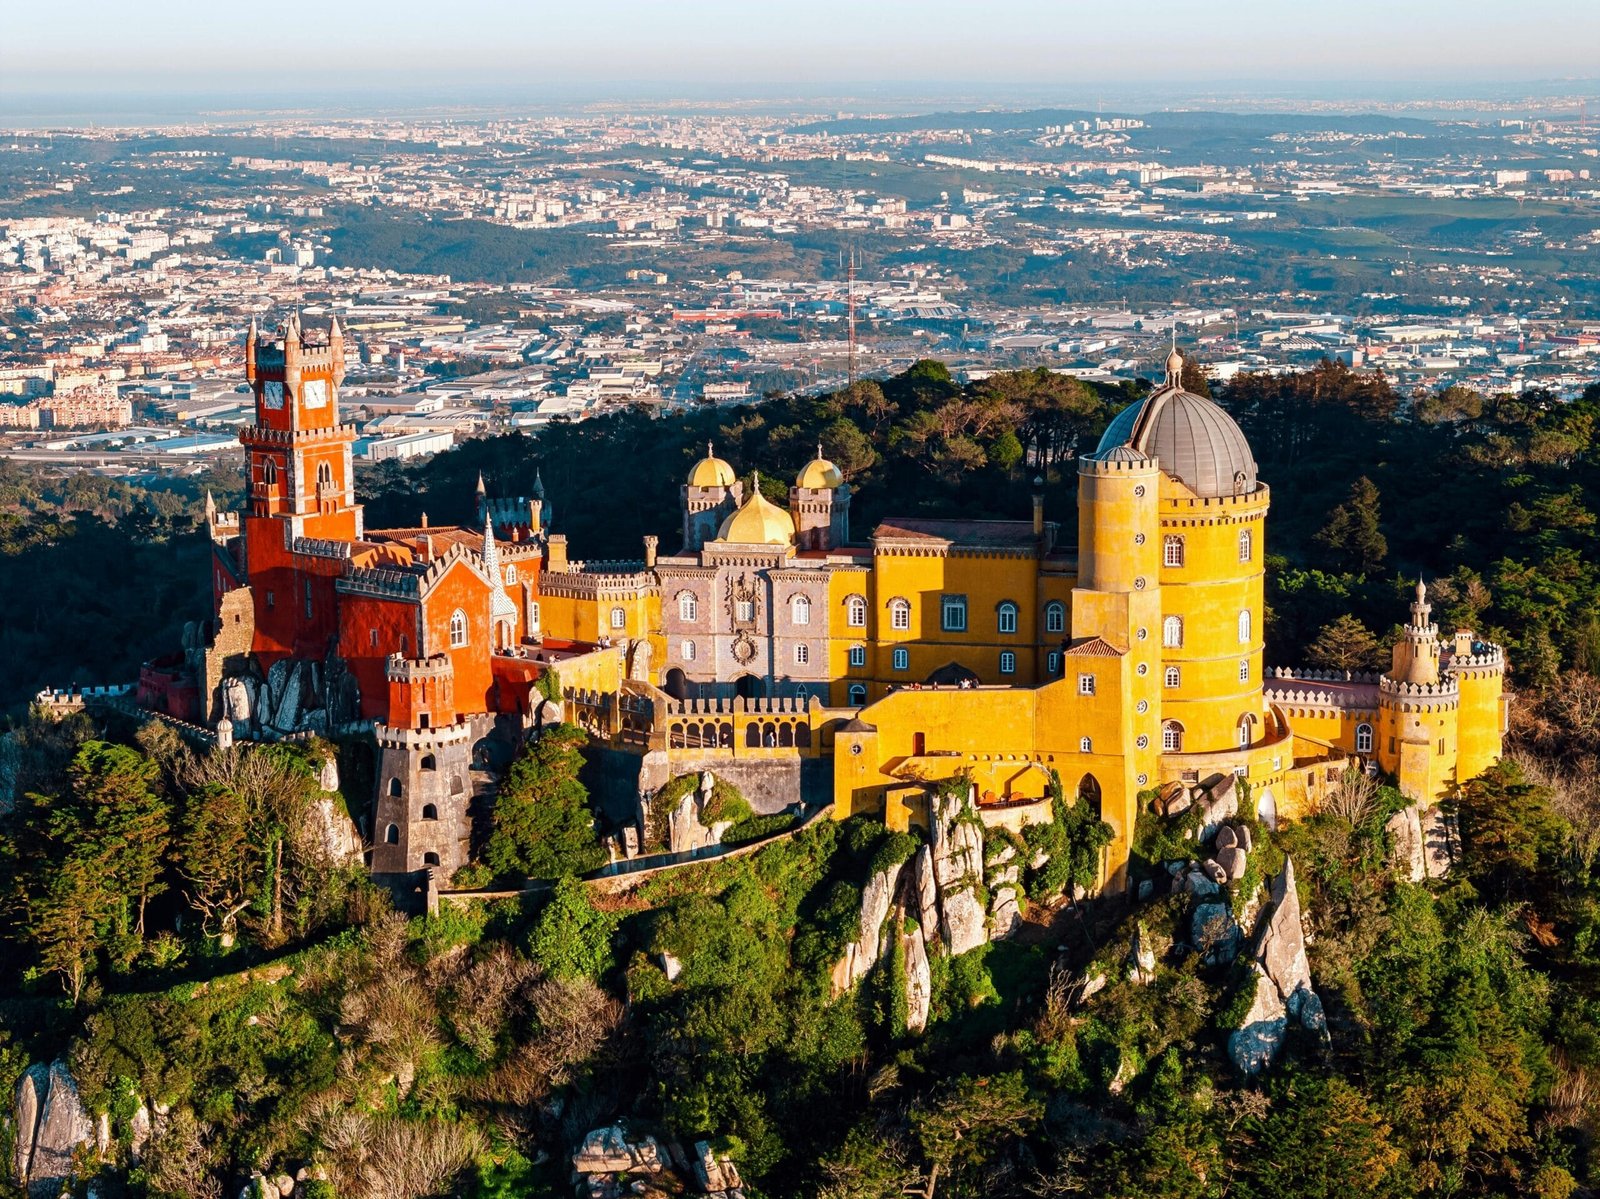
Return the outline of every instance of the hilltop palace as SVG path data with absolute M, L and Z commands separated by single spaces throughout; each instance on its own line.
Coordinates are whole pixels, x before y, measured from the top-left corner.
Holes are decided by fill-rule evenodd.
M 557 717 L 584 726 L 597 743 L 609 820 L 632 853 L 640 803 L 673 776 L 709 769 L 734 780 L 758 812 L 829 805 L 836 816 L 871 813 L 900 828 L 927 821 L 927 783 L 970 773 L 984 822 L 1014 828 L 1048 817 L 1050 773 L 1092 801 L 1116 832 L 1102 867 L 1107 887 L 1122 888 L 1141 795 L 1235 788 L 1266 821 L 1308 813 L 1352 764 L 1374 764 L 1416 802 L 1429 805 L 1496 761 L 1504 733 L 1503 650 L 1460 629 L 1440 638 L 1421 584 L 1389 671 L 1358 677 L 1263 669 L 1263 531 L 1270 498 L 1241 429 L 1217 405 L 1180 387 L 1182 359 L 1174 350 L 1163 385 L 1114 419 L 1095 452 L 1079 458 L 1077 549 L 1064 548 L 1036 495 L 1030 520 L 887 519 L 859 543 L 850 536 L 851 486 L 821 454 L 801 471 L 781 508 L 708 450 L 682 486 L 682 549 L 664 556 L 649 536 L 637 562 L 575 561 L 538 484 L 526 498 L 489 498 L 480 482 L 478 526 L 368 530 L 352 487 L 352 428 L 338 419 L 345 346 L 339 324 L 313 334 L 292 318 L 275 340 L 250 334 L 246 356 L 257 421 L 244 431 L 249 495 L 242 513 L 212 513 L 216 618 L 176 664 L 146 669 L 141 702 L 214 728 L 219 738 L 371 733 L 377 746 L 370 868 L 382 875 L 457 868 L 469 859 L 473 797 L 493 789 L 490 770 L 524 734 Z

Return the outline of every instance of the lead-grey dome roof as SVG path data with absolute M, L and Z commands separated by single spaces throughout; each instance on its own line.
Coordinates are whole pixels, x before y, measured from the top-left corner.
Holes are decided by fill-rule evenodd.
M 1108 427 L 1099 444 L 1095 457 L 1102 458 L 1120 447 L 1130 447 L 1137 452 L 1158 459 L 1160 468 L 1202 497 L 1212 498 L 1252 493 L 1257 488 L 1257 466 L 1243 432 L 1225 411 L 1208 399 L 1181 389 L 1181 358 L 1175 354 L 1169 359 L 1167 381 L 1149 396 L 1121 411 Z

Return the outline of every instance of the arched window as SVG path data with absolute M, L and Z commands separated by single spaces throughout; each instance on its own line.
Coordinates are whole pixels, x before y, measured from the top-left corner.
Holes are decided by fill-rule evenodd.
M 791 623 L 796 626 L 806 626 L 810 625 L 811 605 L 810 600 L 804 596 L 795 596 L 791 601 Z
M 515 565 L 508 565 L 505 572 L 505 581 L 507 585 L 514 585 L 517 581 L 517 573 Z
M 387 826 L 385 833 L 385 843 L 393 845 L 399 843 L 399 830 L 397 825 L 392 823 Z
M 1240 644 L 1249 644 L 1252 636 L 1252 617 L 1249 609 L 1239 611 L 1237 622 L 1238 640 Z
M 1090 737 L 1085 736 L 1080 739 L 1080 752 L 1087 753 L 1092 752 L 1092 741 Z
M 903 647 L 894 649 L 892 658 L 893 668 L 901 671 L 909 669 L 909 651 Z
M 697 620 L 697 599 L 693 592 L 685 591 L 679 594 L 678 601 L 680 619 L 686 622 L 693 622 Z
M 466 613 L 461 609 L 456 609 L 450 619 L 449 628 L 450 644 L 452 648 L 462 648 L 468 644 L 468 623 Z
M 269 486 L 277 484 L 278 479 L 278 472 L 275 460 L 268 458 L 264 460 L 262 471 L 262 480 L 264 484 Z
M 1238 536 L 1238 558 L 1241 563 L 1252 561 L 1253 553 L 1253 540 L 1251 530 L 1241 530 Z
M 1167 567 L 1183 567 L 1185 559 L 1185 550 L 1184 537 L 1177 535 L 1168 535 L 1163 538 L 1163 565 Z
M 1063 633 L 1065 629 L 1065 605 L 1058 601 L 1053 601 L 1045 607 L 1045 628 L 1047 633 Z
M 397 798 L 402 795 L 402 787 L 401 780 L 397 777 L 391 777 L 388 783 L 387 790 L 389 796 Z
M 1254 726 L 1256 722 L 1256 716 L 1252 713 L 1245 713 L 1238 719 L 1237 727 L 1238 744 L 1240 748 L 1249 748 L 1254 738 Z
M 1183 621 L 1180 616 L 1172 615 L 1163 619 L 1163 646 L 1169 648 L 1177 648 L 1183 646 Z
M 890 601 L 891 628 L 895 630 L 910 630 L 910 623 L 911 609 L 908 601 L 898 598 Z
M 331 465 L 324 462 L 318 464 L 317 473 L 317 484 L 319 488 L 331 488 L 333 484 L 333 478 Z
M 424 805 L 421 812 L 421 819 L 425 821 L 435 821 L 439 818 L 436 805 L 430 803 Z
M 437 768 L 436 759 L 434 755 L 430 753 L 422 756 L 419 762 L 419 769 L 423 771 L 435 771 Z
M 1174 666 L 1170 666 L 1165 669 L 1165 686 L 1168 688 L 1175 688 L 1180 685 L 1181 677 L 1179 668 Z
M 997 607 L 997 631 L 1001 634 L 1016 634 L 1018 625 L 1018 608 L 1016 604 L 1010 601 L 1004 601 Z
M 619 606 L 612 609 L 610 615 L 610 625 L 612 629 L 618 630 L 625 629 L 626 625 L 626 614 L 625 609 Z
M 1164 752 L 1181 752 L 1184 731 L 1182 725 L 1173 719 L 1163 723 L 1162 730 L 1162 748 Z
M 1357 725 L 1355 732 L 1355 749 L 1357 753 L 1370 754 L 1373 749 L 1373 727 L 1368 723 L 1362 723 Z
M 867 690 L 864 684 L 851 684 L 848 689 L 848 705 L 854 707 L 864 706 L 867 698 Z
M 1238 672 L 1238 678 L 1240 682 L 1248 682 L 1250 678 L 1250 664 L 1249 659 L 1241 659 L 1239 663 Z
M 864 628 L 866 624 L 867 608 L 866 600 L 858 595 L 851 595 L 845 601 L 848 627 Z
M 423 854 L 423 865 L 436 867 L 440 865 L 440 859 L 438 853 L 430 851 Z

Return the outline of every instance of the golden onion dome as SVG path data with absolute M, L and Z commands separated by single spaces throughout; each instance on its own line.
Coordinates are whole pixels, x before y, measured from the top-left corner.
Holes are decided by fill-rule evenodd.
M 843 474 L 835 464 L 823 457 L 822 448 L 819 442 L 816 457 L 804 466 L 796 479 L 796 486 L 801 489 L 820 490 L 831 490 L 842 486 L 844 482 Z
M 736 481 L 736 475 L 730 463 L 715 456 L 710 441 L 706 447 L 706 456 L 695 464 L 688 477 L 688 485 L 692 487 L 708 488 L 729 487 Z
M 793 519 L 789 513 L 761 495 L 758 475 L 750 496 L 739 509 L 725 519 L 718 532 L 718 541 L 749 545 L 758 544 L 789 545 L 793 543 L 796 531 Z

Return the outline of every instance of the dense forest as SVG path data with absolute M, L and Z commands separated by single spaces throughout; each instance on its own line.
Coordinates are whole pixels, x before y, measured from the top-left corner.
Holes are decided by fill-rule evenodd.
M 867 881 L 917 843 L 865 820 L 812 823 L 736 860 L 698 864 L 615 894 L 570 877 L 602 860 L 588 811 L 582 734 L 565 729 L 527 748 L 507 775 L 483 872 L 534 886 L 521 896 L 408 919 L 329 843 L 328 827 L 367 802 L 359 748 L 313 744 L 198 755 L 162 728 L 109 719 L 22 720 L 1 746 L 0 1078 L 8 1087 L 32 1063 L 67 1062 L 89 1110 L 107 1113 L 105 1145 L 82 1160 L 102 1196 L 235 1196 L 254 1174 L 304 1176 L 295 1196 L 571 1195 L 570 1156 L 586 1134 L 622 1118 L 636 1135 L 712 1144 L 736 1164 L 752 1197 L 1527 1195 L 1564 1199 L 1600 1184 L 1591 1146 L 1600 1125 L 1600 635 L 1594 538 L 1600 483 L 1590 448 L 1600 388 L 1571 404 L 1547 395 L 1397 394 L 1380 380 L 1327 364 L 1296 376 L 1239 378 L 1216 392 L 1248 434 L 1274 498 L 1269 533 L 1269 659 L 1359 668 L 1378 660 L 1418 573 L 1429 579 L 1441 623 L 1466 622 L 1508 646 L 1516 692 L 1512 756 L 1452 804 L 1462 848 L 1449 878 L 1414 884 L 1391 862 L 1394 790 L 1352 787 L 1322 815 L 1277 829 L 1251 828 L 1260 862 L 1293 861 L 1327 1039 L 1292 1031 L 1275 1066 L 1242 1078 L 1225 1050 L 1244 992 L 1239 965 L 1190 948 L 1185 895 L 1158 890 L 1145 902 L 1073 900 L 1098 825 L 1062 801 L 1036 846 L 1021 933 L 957 957 L 935 954 L 926 1030 L 908 1028 L 894 954 L 841 996 L 829 975 L 855 930 Z M 628 557 L 645 533 L 673 534 L 679 481 L 707 441 L 777 496 L 820 441 L 851 478 L 858 537 L 888 512 L 1023 518 L 1036 480 L 1072 540 L 1074 462 L 1131 395 L 1038 371 L 958 386 L 936 362 L 889 380 L 666 421 L 641 411 L 468 445 L 419 465 L 384 464 L 363 480 L 370 526 L 469 518 L 478 470 L 503 494 L 528 488 L 536 466 L 576 557 Z M 197 496 L 6 470 L 0 531 L 0 619 L 14 700 L 66 666 L 125 667 L 178 626 L 204 576 Z M 1193 826 L 1142 817 L 1135 852 L 1151 873 L 1192 852 Z M 1255 873 L 1230 898 L 1248 907 L 1265 878 Z M 1147 972 L 1123 966 L 1135 943 L 1155 962 Z

